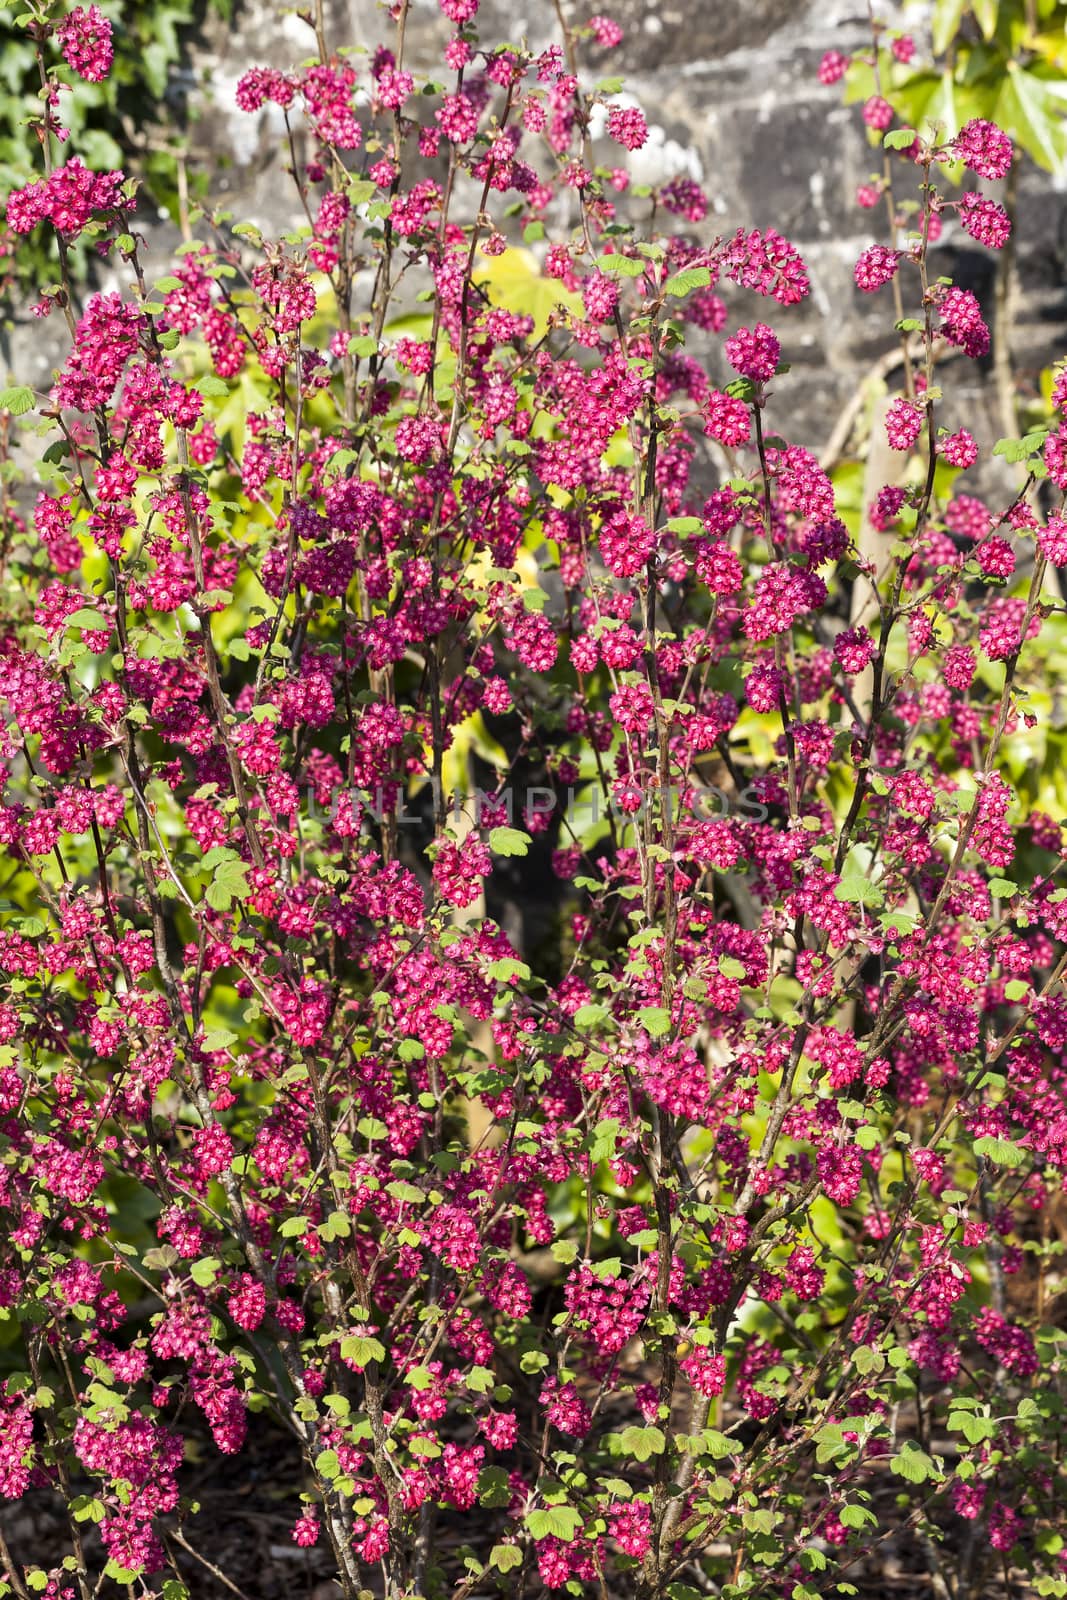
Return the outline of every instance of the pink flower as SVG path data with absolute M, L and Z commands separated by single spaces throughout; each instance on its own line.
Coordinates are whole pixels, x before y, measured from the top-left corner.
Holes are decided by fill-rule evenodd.
M 887 412 L 885 422 L 887 439 L 894 450 L 908 450 L 915 444 L 924 426 L 924 413 L 917 405 L 903 398 L 897 398 L 891 404 Z
M 984 119 L 971 119 L 961 130 L 951 146 L 951 153 L 971 170 L 988 179 L 997 179 L 1005 177 L 1011 165 L 1013 152 L 1010 138 L 992 122 Z
M 100 82 L 109 75 L 113 59 L 112 28 L 110 22 L 94 4 L 87 7 L 76 6 L 56 27 L 56 36 L 67 64 L 84 79 L 91 82 Z
M 990 340 L 989 331 L 982 318 L 979 304 L 972 292 L 952 287 L 947 290 L 940 302 L 941 330 L 945 337 L 962 348 L 972 358 L 981 357 L 988 352 Z
M 971 467 L 978 459 L 978 447 L 971 434 L 965 429 L 952 434 L 941 442 L 942 453 L 950 465 L 962 469 Z
M 780 357 L 780 343 L 768 326 L 758 322 L 754 328 L 741 327 L 725 344 L 724 348 L 727 358 L 736 371 L 756 383 L 764 382 L 773 377 L 778 366 Z
M 740 398 L 728 395 L 713 389 L 708 395 L 705 405 L 705 433 L 728 447 L 735 448 L 748 443 L 751 429 L 749 408 Z
M 899 266 L 900 253 L 874 244 L 864 251 L 858 259 L 854 271 L 854 276 L 857 286 L 866 292 L 874 292 L 890 281 L 895 276 Z
M 863 110 L 863 117 L 868 126 L 878 131 L 884 131 L 890 127 L 894 118 L 894 113 L 892 107 L 883 97 L 876 95 L 869 98 L 865 103 Z
M 608 112 L 607 128 L 609 135 L 616 141 L 630 150 L 640 149 L 647 142 L 648 130 L 644 115 L 639 108 L 612 106 Z
M 972 192 L 966 192 L 957 203 L 957 212 L 961 225 L 967 233 L 991 249 L 1001 249 L 1008 239 L 1011 231 L 1010 220 L 1005 210 L 993 200 Z

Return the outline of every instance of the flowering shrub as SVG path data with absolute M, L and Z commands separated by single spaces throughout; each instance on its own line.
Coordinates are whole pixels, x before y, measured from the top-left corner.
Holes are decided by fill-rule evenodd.
M 442 0 L 445 84 L 422 85 L 404 61 L 405 0 L 392 49 L 333 55 L 320 26 L 310 66 L 245 73 L 237 102 L 307 123 L 312 159 L 293 171 L 308 225 L 279 241 L 212 215 L 166 277 L 148 281 L 133 182 L 86 166 L 62 142 L 68 75 L 107 72 L 111 32 L 98 11 L 27 4 L 43 79 L 40 177 L 8 196 L 9 227 L 55 252 L 37 313 L 66 320 L 71 347 L 49 393 L 9 387 L 0 407 L 47 437 L 32 505 L 15 494 L 9 427 L 3 497 L 4 903 L 0 916 L 1 1309 L 8 1334 L 0 1416 L 0 1497 L 52 1497 L 70 1516 L 67 1558 L 0 1545 L 7 1593 L 87 1598 L 117 1584 L 178 1600 L 203 1580 L 184 1444 L 240 1462 L 256 1414 L 289 1460 L 293 1543 L 321 1556 L 346 1596 L 633 1595 L 634 1599 L 855 1594 L 849 1575 L 891 1536 L 911 1544 L 941 1587 L 954 1548 L 962 1597 L 985 1579 L 1063 1596 L 1064 1336 L 1054 1317 L 1067 1139 L 1067 907 L 1061 829 L 1008 777 L 1030 724 L 1025 655 L 1064 632 L 1044 575 L 1067 558 L 1067 437 L 1058 422 L 997 448 L 1027 468 L 1017 495 L 992 507 L 959 482 L 981 459 L 972 433 L 942 429 L 937 359 L 981 357 L 990 337 L 977 299 L 937 274 L 933 243 L 947 213 L 993 248 L 1006 231 L 995 196 L 950 180 L 1002 178 L 1012 149 L 991 122 L 917 134 L 880 95 L 864 119 L 887 136 L 883 197 L 892 235 L 863 254 L 856 284 L 892 304 L 908 359 L 885 426 L 904 467 L 864 511 L 886 547 L 879 562 L 859 553 L 828 474 L 788 434 L 789 382 L 778 338 L 810 284 L 800 255 L 775 229 L 709 235 L 706 197 L 689 178 L 638 192 L 619 163 L 646 140 L 644 115 L 584 81 L 621 37 L 608 17 L 571 26 L 540 56 L 477 42 L 474 0 Z M 556 949 L 541 965 L 486 914 L 494 877 L 543 846 L 564 900 Z M 115 285 L 76 302 L 66 255 L 73 240 L 96 244 Z M 471 794 L 476 749 L 497 780 Z M 544 272 L 524 275 L 516 229 Z M 719 388 L 685 344 L 713 353 Z

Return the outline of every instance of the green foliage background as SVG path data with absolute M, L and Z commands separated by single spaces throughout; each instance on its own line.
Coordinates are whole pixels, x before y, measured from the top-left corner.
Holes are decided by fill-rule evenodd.
M 140 177 L 153 201 L 178 219 L 177 153 L 190 109 L 176 73 L 186 59 L 190 42 L 211 14 L 231 21 L 236 0 L 97 0 L 98 8 L 112 21 L 115 58 L 111 74 L 100 84 L 87 83 L 67 73 L 73 89 L 61 100 L 62 121 L 72 130 L 71 147 L 91 168 L 122 168 Z M 24 29 L 17 26 L 18 0 L 4 0 L 0 18 L 0 167 L 3 195 L 40 177 L 40 155 L 26 122 L 40 110 L 38 69 L 33 46 Z M 48 265 L 42 247 L 23 239 L 17 267 L 5 259 L 1 283 L 10 304 L 35 296 Z M 86 271 L 85 252 L 72 249 L 76 271 Z

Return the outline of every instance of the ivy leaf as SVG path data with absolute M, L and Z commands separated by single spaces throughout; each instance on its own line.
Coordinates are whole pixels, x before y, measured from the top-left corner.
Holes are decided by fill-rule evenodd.
M 1067 160 L 1067 127 L 1064 123 L 1063 89 L 1021 68 L 1017 62 L 1009 60 L 992 117 L 1045 171 L 1058 172 Z
M 580 317 L 585 312 L 580 295 L 564 289 L 558 282 L 543 275 L 536 258 L 529 250 L 511 247 L 494 257 L 478 257 L 474 267 L 477 283 L 484 285 L 490 302 L 520 315 L 534 318 L 534 337 L 539 338 L 546 330 L 552 313 L 562 307 L 570 310 Z

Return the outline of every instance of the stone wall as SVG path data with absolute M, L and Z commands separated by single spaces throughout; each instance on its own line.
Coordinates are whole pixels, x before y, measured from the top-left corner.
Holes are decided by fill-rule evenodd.
M 625 25 L 626 38 L 604 69 L 622 75 L 652 125 L 650 143 L 630 160 L 639 180 L 682 169 L 701 179 L 713 202 L 708 227 L 775 226 L 800 246 L 811 272 L 812 295 L 805 305 L 774 316 L 792 371 L 778 389 L 792 439 L 821 449 L 863 377 L 891 342 L 889 290 L 869 298 L 855 289 L 851 269 L 862 247 L 883 235 L 881 214 L 860 210 L 853 196 L 880 159 L 868 144 L 858 107 L 843 107 L 839 89 L 819 85 L 816 65 L 825 49 L 860 49 L 868 38 L 865 0 L 606 0 L 602 8 Z M 252 119 L 233 109 L 233 91 L 239 74 L 253 62 L 287 67 L 309 55 L 313 40 L 307 24 L 272 0 L 243 0 L 230 31 L 213 26 L 193 56 L 194 150 L 215 165 L 214 192 L 242 216 L 295 223 L 298 211 L 279 154 L 280 118 L 269 110 Z M 1019 203 L 1019 262 L 1010 343 L 1022 391 L 1033 390 L 1040 369 L 1067 352 L 1067 275 L 1064 258 L 1064 198 L 1055 181 L 1022 157 Z M 1007 429 L 990 366 L 958 361 L 953 374 L 952 425 L 968 425 L 987 446 Z M 483 36 L 544 45 L 559 37 L 553 0 L 482 1 Z M 977 292 L 991 321 L 994 315 L 994 259 L 949 222 L 938 251 L 938 268 Z M 371 43 L 390 36 L 392 24 L 373 0 L 325 0 L 330 44 Z M 409 62 L 435 67 L 448 28 L 434 0 L 414 0 L 408 28 Z M 878 13 L 895 27 L 912 30 L 922 47 L 929 5 L 882 3 Z M 734 294 L 730 312 L 741 322 L 758 310 Z
M 774 225 L 800 247 L 809 266 L 813 292 L 803 306 L 775 312 L 773 321 L 793 371 L 779 382 L 777 425 L 797 441 L 820 450 L 873 365 L 891 344 L 889 290 L 865 297 L 852 284 L 852 266 L 864 245 L 884 237 L 881 214 L 858 208 L 854 191 L 876 166 L 857 107 L 842 106 L 840 89 L 819 85 L 816 65 L 826 48 L 861 49 L 868 36 L 864 0 L 604 0 L 601 7 L 625 25 L 625 41 L 598 70 L 620 75 L 649 118 L 651 140 L 629 160 L 639 182 L 685 170 L 702 182 L 713 202 L 706 228 Z M 189 113 L 190 165 L 211 172 L 211 196 L 240 217 L 280 231 L 303 220 L 283 155 L 284 127 L 276 107 L 251 117 L 236 110 L 233 94 L 240 74 L 255 63 L 287 68 L 310 57 L 315 42 L 307 23 L 279 0 L 236 0 L 229 29 L 214 16 L 195 41 L 177 87 Z M 1064 194 L 1057 182 L 1023 157 L 1020 162 L 1019 253 L 1010 342 L 1021 393 L 1033 392 L 1040 369 L 1067 352 L 1067 275 Z M 985 446 L 1009 429 L 990 364 L 954 363 L 949 423 L 969 426 Z M 50 369 L 63 358 L 65 331 L 26 314 L 0 333 L 0 358 L 8 369 L 47 387 Z M 554 0 L 482 0 L 484 37 L 527 40 L 538 48 L 559 38 Z M 995 259 L 949 222 L 938 250 L 938 269 L 975 290 L 993 321 Z M 376 0 L 323 0 L 330 45 L 372 45 L 392 36 L 392 24 Z M 434 69 L 449 28 L 435 0 L 413 0 L 407 34 L 409 62 Z M 930 0 L 880 0 L 879 14 L 924 40 Z M 161 276 L 178 235 L 168 222 L 144 216 L 152 269 Z M 767 308 L 733 292 L 730 317 L 749 322 Z M 702 350 L 713 374 L 722 372 L 717 340 Z M 1000 463 L 985 467 L 984 486 L 996 489 Z M 859 409 L 853 438 L 862 440 L 867 410 Z

